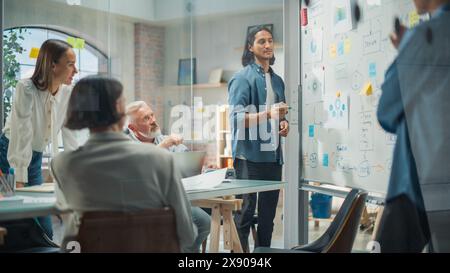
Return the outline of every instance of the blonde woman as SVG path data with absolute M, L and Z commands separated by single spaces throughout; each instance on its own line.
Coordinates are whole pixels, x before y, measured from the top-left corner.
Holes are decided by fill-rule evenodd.
M 62 129 L 69 99 L 71 93 L 73 77 L 77 73 L 75 52 L 69 44 L 61 40 L 49 39 L 42 44 L 38 57 L 33 77 L 18 82 L 14 96 L 11 112 L 7 120 L 2 134 L 0 138 L 0 167 L 3 173 L 8 172 L 10 167 L 14 168 L 17 183 L 17 187 L 39 185 L 43 182 L 41 167 L 43 151 L 48 144 L 52 143 L 52 155 L 58 154 L 58 134 Z M 65 149 L 77 149 L 77 143 L 75 138 L 67 129 L 63 129 L 62 133 Z M 47 216 L 46 221 L 39 221 L 48 235 L 52 236 L 51 223 Z

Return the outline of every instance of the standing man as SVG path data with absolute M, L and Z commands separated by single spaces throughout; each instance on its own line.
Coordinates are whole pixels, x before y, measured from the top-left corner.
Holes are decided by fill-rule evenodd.
M 128 128 L 126 133 L 135 141 L 145 143 L 149 143 L 157 145 L 159 147 L 167 149 L 171 152 L 184 152 L 188 151 L 188 148 L 182 144 L 182 138 L 175 135 L 165 136 L 161 134 L 161 131 L 154 114 L 151 108 L 143 101 L 136 101 L 127 105 L 126 110 L 126 115 L 128 116 L 129 122 Z M 195 239 L 194 244 L 187 250 L 190 252 L 199 252 L 201 244 L 207 239 L 210 231 L 210 222 L 211 224 L 210 216 L 204 211 L 198 207 L 192 207 L 192 215 L 193 221 L 198 230 L 198 235 Z
M 430 13 L 431 19 L 406 32 L 404 27 L 400 27 L 390 38 L 399 51 L 397 58 L 388 70 L 382 87 L 383 93 L 381 97 L 377 113 L 380 124 L 387 131 L 397 135 L 397 141 L 394 152 L 394 156 L 385 209 L 376 239 L 380 244 L 381 252 L 421 252 L 427 242 L 431 242 L 429 250 L 437 252 L 450 252 L 450 180 L 448 164 L 450 157 L 450 115 L 448 111 L 450 104 L 450 56 L 449 52 L 450 40 L 450 0 L 413 0 L 419 14 Z
M 230 111 L 230 119 L 232 131 L 232 152 L 237 179 L 272 180 L 281 181 L 283 159 L 279 136 L 286 137 L 289 131 L 289 125 L 285 117 L 288 108 L 285 103 L 284 85 L 283 81 L 273 70 L 270 66 L 274 64 L 274 44 L 271 30 L 264 27 L 258 27 L 248 33 L 245 44 L 242 59 L 243 69 L 234 75 L 228 86 Z M 279 194 L 279 190 L 265 192 L 245 194 L 240 197 L 244 199 L 242 210 L 235 214 L 235 220 L 242 246 L 245 251 L 249 251 L 248 236 L 257 205 L 258 209 L 257 246 L 270 247 L 275 217 Z

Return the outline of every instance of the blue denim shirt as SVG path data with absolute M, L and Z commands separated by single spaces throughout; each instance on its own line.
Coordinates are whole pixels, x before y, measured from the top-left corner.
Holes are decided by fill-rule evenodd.
M 229 83 L 228 88 L 229 97 L 228 102 L 230 106 L 230 119 L 232 134 L 232 151 L 233 159 L 242 157 L 253 162 L 277 162 L 283 165 L 280 137 L 277 131 L 276 141 L 260 134 L 260 130 L 267 132 L 271 132 L 271 125 L 269 120 L 263 124 L 261 123 L 251 128 L 245 128 L 245 113 L 255 113 L 264 111 L 267 97 L 266 86 L 266 82 L 264 70 L 260 65 L 253 63 L 248 65 L 234 75 Z M 282 79 L 270 68 L 269 71 L 271 78 L 272 88 L 274 92 L 275 103 L 285 102 L 285 87 Z M 273 149 L 262 149 L 263 146 L 267 147 L 273 144 Z

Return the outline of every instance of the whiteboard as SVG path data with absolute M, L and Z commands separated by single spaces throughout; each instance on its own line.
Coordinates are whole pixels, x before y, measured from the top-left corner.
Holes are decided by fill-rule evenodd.
M 300 25 L 301 49 L 302 119 L 302 161 L 303 179 L 347 187 L 363 189 L 370 192 L 386 193 L 392 161 L 393 150 L 396 140 L 396 136 L 386 133 L 380 126 L 375 116 L 385 72 L 397 53 L 390 41 L 389 35 L 393 30 L 394 17 L 398 16 L 404 25 L 412 27 L 424 19 L 415 12 L 415 8 L 412 0 L 358 0 L 363 16 L 357 25 L 350 10 L 351 0 L 313 0 L 307 8 L 307 26 Z

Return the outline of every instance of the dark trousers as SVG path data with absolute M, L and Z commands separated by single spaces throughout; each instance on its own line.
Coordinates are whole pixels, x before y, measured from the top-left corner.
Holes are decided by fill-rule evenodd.
M 41 171 L 42 163 L 42 159 L 43 153 L 34 151 L 32 153 L 32 158 L 28 168 L 28 181 L 27 186 L 39 185 L 43 183 L 42 170 Z M 0 137 L 0 168 L 4 174 L 5 173 L 9 172 L 10 165 L 7 159 L 7 155 L 9 144 L 9 140 L 3 133 Z M 53 232 L 51 218 L 50 216 L 45 216 L 43 217 L 37 217 L 38 224 L 45 232 L 49 238 L 53 238 Z
M 243 198 L 242 210 L 236 212 L 234 218 L 242 246 L 244 250 L 248 250 L 248 237 L 257 205 L 258 209 L 257 219 L 258 223 L 257 228 L 257 246 L 270 247 L 271 243 L 274 221 L 279 195 L 279 190 L 256 193 L 253 193 L 241 195 L 237 195 L 236 198 Z M 266 180 L 281 181 L 282 170 L 282 166 L 277 163 L 258 163 L 245 160 L 236 159 L 234 162 L 234 166 L 237 179 Z

